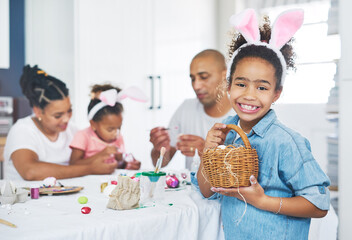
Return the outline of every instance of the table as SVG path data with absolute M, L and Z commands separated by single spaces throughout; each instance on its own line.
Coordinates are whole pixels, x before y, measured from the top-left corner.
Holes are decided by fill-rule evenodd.
M 71 185 L 84 186 L 83 190 L 78 193 L 62 195 L 42 196 L 38 199 L 30 199 L 24 203 L 17 203 L 13 205 L 11 210 L 0 206 L 0 218 L 4 219 L 17 225 L 17 229 L 0 224 L 0 234 L 2 240 L 9 239 L 66 239 L 144 239 L 223 239 L 223 234 L 220 225 L 220 205 L 216 202 L 202 199 L 199 193 L 193 190 L 189 186 L 183 190 L 165 193 L 165 204 L 158 204 L 154 207 L 120 211 L 106 208 L 108 197 L 100 192 L 100 181 L 103 176 L 85 176 L 85 177 L 60 180 L 63 185 Z M 79 204 L 77 200 L 80 196 L 88 196 L 88 203 L 84 205 Z M 89 206 L 92 210 L 90 214 L 85 215 L 81 213 L 82 206 Z M 34 182 L 17 182 L 16 186 L 30 186 Z M 168 203 L 174 204 L 170 207 Z
M 4 219 L 17 225 L 17 229 L 0 224 L 0 235 L 2 240 L 13 239 L 49 239 L 53 240 L 58 239 L 64 240 L 79 239 L 153 239 L 202 239 L 219 240 L 224 239 L 221 224 L 219 202 L 203 199 L 200 194 L 188 186 L 185 190 L 166 192 L 164 204 L 158 204 L 154 207 L 120 211 L 106 208 L 108 197 L 100 192 L 100 183 L 102 178 L 116 178 L 117 171 L 114 176 L 88 176 L 63 180 L 59 180 L 63 185 L 72 186 L 84 186 L 83 190 L 78 193 L 64 195 L 42 196 L 38 199 L 12 205 L 11 210 L 0 206 L 0 218 Z M 309 237 L 310 240 L 329 240 L 336 239 L 337 223 L 337 217 L 332 208 L 324 219 L 312 219 Z M 88 196 L 88 203 L 84 205 L 79 204 L 77 200 L 80 196 Z M 82 206 L 89 206 L 93 211 L 89 214 L 85 215 L 81 213 Z M 15 182 L 16 186 L 30 186 L 34 182 Z M 4 181 L 0 181 L 1 186 Z

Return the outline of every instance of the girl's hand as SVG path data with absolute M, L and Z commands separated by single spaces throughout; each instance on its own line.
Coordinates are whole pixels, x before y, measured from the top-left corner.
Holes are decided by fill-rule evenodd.
M 116 146 L 110 145 L 112 146 L 107 146 L 107 147 L 97 154 L 96 153 L 96 157 L 100 159 L 107 160 L 109 162 L 113 162 L 111 161 L 115 159 L 115 154 L 117 154 L 117 150 Z
M 106 147 L 102 152 L 102 154 L 103 154 L 107 155 L 112 156 L 116 154 L 117 154 L 117 147 L 113 145 L 110 145 Z
M 257 181 L 257 179 L 253 176 L 250 177 L 251 186 L 247 187 L 233 188 L 216 188 L 212 187 L 211 190 L 214 192 L 220 193 L 220 194 L 232 197 L 235 197 L 243 201 L 243 199 L 238 192 L 239 191 L 245 199 L 247 203 L 248 203 L 258 208 L 260 208 L 261 204 L 265 201 L 266 196 L 263 189 Z
M 205 149 L 210 148 L 214 148 L 220 145 L 224 144 L 225 139 L 228 131 L 224 131 L 226 130 L 226 124 L 220 123 L 216 123 L 208 132 L 205 142 L 204 150 Z
M 90 163 L 91 174 L 110 174 L 114 172 L 117 167 L 117 163 L 118 164 L 116 160 L 114 160 L 108 163 L 103 159 L 96 158 L 95 160 Z

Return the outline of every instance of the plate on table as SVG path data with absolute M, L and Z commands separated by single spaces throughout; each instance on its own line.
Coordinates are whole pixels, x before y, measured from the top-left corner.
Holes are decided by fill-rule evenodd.
M 53 187 L 40 187 L 39 189 L 39 193 L 42 195 L 51 195 L 62 194 L 66 194 L 78 192 L 82 190 L 84 188 L 80 186 L 65 186 L 63 187 L 57 186 Z

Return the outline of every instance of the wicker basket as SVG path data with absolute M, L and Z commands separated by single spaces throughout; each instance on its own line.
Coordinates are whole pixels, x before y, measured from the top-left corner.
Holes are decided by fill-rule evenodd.
M 203 153 L 202 159 L 205 172 L 207 179 L 213 187 L 221 187 L 225 188 L 250 186 L 249 178 L 253 174 L 257 179 L 258 175 L 258 158 L 256 150 L 252 148 L 246 135 L 241 128 L 230 123 L 224 131 L 235 130 L 240 136 L 244 143 L 245 147 L 235 147 L 231 145 L 226 146 L 226 148 L 222 149 L 218 148 L 208 149 Z

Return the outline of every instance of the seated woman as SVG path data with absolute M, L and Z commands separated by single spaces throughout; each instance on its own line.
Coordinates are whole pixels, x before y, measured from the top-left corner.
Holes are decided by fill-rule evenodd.
M 70 124 L 69 121 L 72 115 L 72 108 L 67 88 L 65 83 L 47 74 L 36 66 L 32 67 L 28 65 L 24 67 L 20 82 L 23 94 L 27 97 L 33 110 L 34 115 L 26 117 L 17 121 L 10 130 L 7 139 L 4 151 L 4 160 L 5 158 L 4 173 L 5 179 L 19 180 L 23 179 L 28 180 L 42 180 L 47 177 L 51 176 L 59 179 L 77 177 L 90 174 L 110 174 L 117 168 L 117 162 L 104 163 L 104 159 L 97 159 L 86 165 L 68 165 L 71 153 L 69 146 L 76 131 L 75 127 Z

